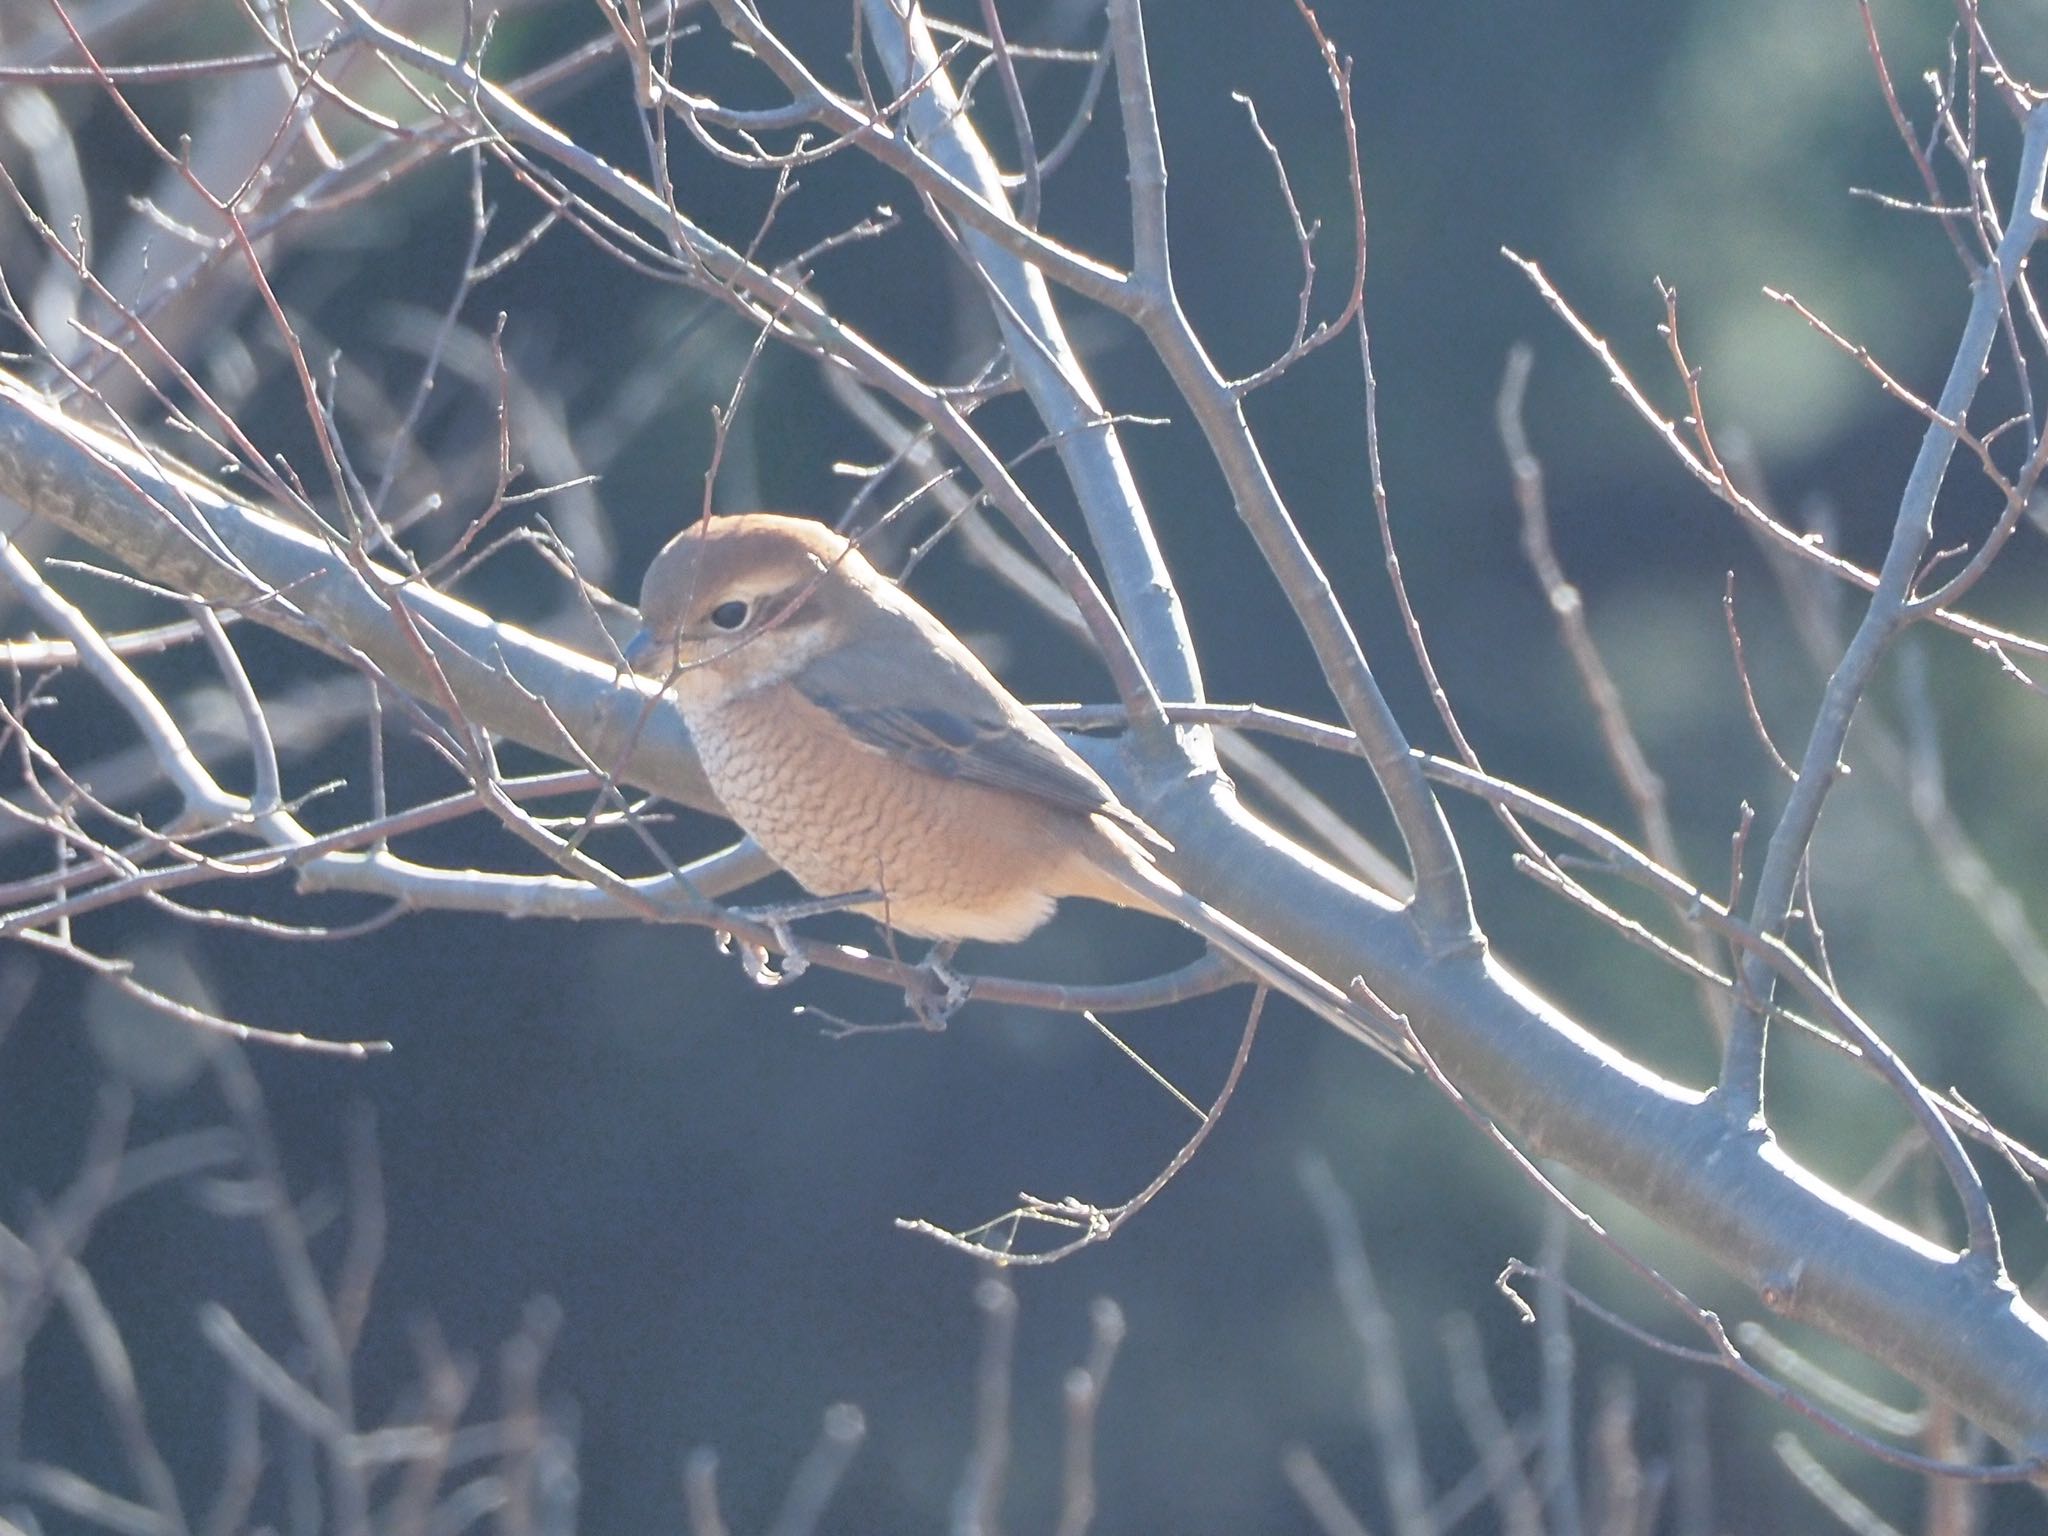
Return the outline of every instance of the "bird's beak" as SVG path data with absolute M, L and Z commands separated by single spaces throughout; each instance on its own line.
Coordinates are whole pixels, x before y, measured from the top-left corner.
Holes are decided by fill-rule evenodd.
M 652 633 L 643 628 L 626 643 L 622 654 L 627 666 L 637 673 L 647 674 L 653 671 L 658 660 L 658 643 Z

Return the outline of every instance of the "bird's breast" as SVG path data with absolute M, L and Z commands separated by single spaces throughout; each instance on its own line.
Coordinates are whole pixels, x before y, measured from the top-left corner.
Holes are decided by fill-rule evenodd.
M 707 778 L 732 818 L 807 889 L 820 897 L 878 893 L 860 906 L 905 933 L 932 938 L 1012 941 L 1041 926 L 1063 894 L 1116 898 L 1120 887 L 1091 856 L 1101 835 L 1090 819 L 1034 798 L 924 771 L 860 741 L 830 713 L 785 684 L 726 698 L 689 716 Z

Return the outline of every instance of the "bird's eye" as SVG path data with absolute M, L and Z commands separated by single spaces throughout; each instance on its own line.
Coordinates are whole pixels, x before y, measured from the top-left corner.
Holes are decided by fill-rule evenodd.
M 749 604 L 740 600 L 729 600 L 719 605 L 711 611 L 709 618 L 714 627 L 728 632 L 740 629 L 745 623 L 749 614 Z

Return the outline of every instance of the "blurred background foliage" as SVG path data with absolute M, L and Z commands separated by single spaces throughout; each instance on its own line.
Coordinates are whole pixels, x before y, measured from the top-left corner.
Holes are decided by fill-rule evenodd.
M 134 955 L 165 987 L 266 1027 L 394 1040 L 393 1055 L 365 1066 L 271 1051 L 255 1055 L 296 1188 L 332 1198 L 355 1106 L 374 1112 L 388 1193 L 389 1250 L 362 1359 L 365 1417 L 390 1409 L 421 1317 L 459 1349 L 488 1353 L 541 1293 L 562 1306 L 548 1400 L 575 1412 L 586 1529 L 676 1528 L 683 1450 L 715 1444 L 734 1526 L 762 1527 L 828 1403 L 861 1403 L 870 1433 L 826 1530 L 940 1530 L 967 1452 L 978 1330 L 971 1265 L 893 1228 L 901 1215 L 961 1226 L 1005 1209 L 1018 1189 L 1111 1202 L 1137 1189 L 1185 1137 L 1187 1116 L 1079 1021 L 978 1006 L 949 1029 L 829 1041 L 792 1004 L 879 1019 L 893 1003 L 825 975 L 760 992 L 697 931 L 416 916 L 352 943 L 281 943 L 127 908 L 90 918 L 95 943 Z M 1499 249 L 1536 258 L 1676 416 L 1653 276 L 1672 283 L 1716 431 L 1747 440 L 1777 506 L 1867 559 L 1883 542 L 1919 423 L 1761 289 L 1790 290 L 1918 389 L 1938 387 L 1967 282 L 1935 223 L 1852 194 L 1920 195 L 1879 93 L 1855 9 L 1737 0 L 1465 6 L 1325 0 L 1322 22 L 1354 58 L 1371 225 L 1368 295 L 1387 475 L 1405 572 L 1451 697 L 1491 768 L 1623 826 L 1628 814 L 1527 567 L 1492 412 L 1509 345 L 1535 346 L 1528 427 L 1545 464 L 1557 542 L 1673 803 L 1694 873 L 1717 885 L 1742 801 L 1771 817 L 1780 789 L 1745 719 L 1721 611 L 1731 569 L 1761 712 L 1794 749 L 1820 682 L 1757 551 L 1633 417 Z M 1535 1405 L 1537 1346 L 1491 1286 L 1509 1256 L 1533 1258 L 1543 1214 L 1528 1188 L 1438 1096 L 1276 1004 L 1234 1105 L 1190 1169 L 1112 1243 L 1022 1276 L 1012 1527 L 1052 1527 L 1063 1373 L 1085 1353 L 1090 1297 L 1114 1296 L 1130 1324 L 1100 1427 L 1101 1532 L 1312 1530 L 1279 1468 L 1285 1446 L 1311 1446 L 1373 1529 L 1383 1512 L 1359 1370 L 1300 1159 L 1325 1157 L 1355 1205 L 1401 1340 L 1429 1471 L 1446 1485 L 1473 1460 L 1445 1388 L 1438 1319 L 1470 1311 L 1511 1415 Z M 752 339 L 692 294 L 637 280 L 561 228 L 476 292 L 395 500 L 416 502 L 492 446 L 486 339 L 500 311 L 528 484 L 593 471 L 599 483 L 546 505 L 590 573 L 629 599 L 648 555 L 700 505 L 712 425 Z M 1182 297 L 1225 367 L 1249 372 L 1285 344 L 1298 271 L 1269 163 L 1230 92 L 1252 96 L 1310 215 L 1341 231 L 1346 203 L 1337 114 L 1293 8 L 1268 0 L 1149 7 Z M 2026 1140 L 2048 1140 L 2040 999 L 1941 880 L 1896 787 L 1872 771 L 1845 784 L 1825 823 L 1815 886 L 1845 986 L 1932 1083 L 1954 1083 Z M 1121 327 L 1069 305 L 1077 338 L 1114 409 L 1174 419 L 1126 433 L 1218 697 L 1331 716 L 1308 652 L 1157 369 Z M 23 999 L 0 1043 L 0 1200 L 13 1221 L 75 1171 L 103 1074 L 134 1075 L 150 1130 L 219 1118 L 199 1057 L 171 1022 L 131 1016 L 75 973 L 14 954 L 4 975 Z M 343 406 L 405 399 L 468 239 L 466 172 L 452 162 L 311 228 L 272 273 L 315 357 L 341 353 Z M 251 1226 L 171 1195 L 122 1211 L 89 1249 L 179 1473 L 211 1479 L 222 1367 L 193 1325 L 200 1298 L 222 1298 L 259 1337 L 283 1327 Z M 1277 475 L 1417 738 L 1441 742 L 1389 599 L 1367 493 L 1359 358 L 1333 346 L 1251 404 Z M 1710 1072 L 1710 1042 L 1686 984 L 1515 876 L 1491 819 L 1454 805 L 1496 951 L 1626 1051 L 1693 1083 Z M 2047 713 L 1953 637 L 1911 646 L 1959 818 L 2037 917 L 2048 913 Z M 818 285 L 848 316 L 937 372 L 986 347 L 990 330 L 902 190 L 848 158 L 807 172 L 776 236 L 791 251 L 889 199 L 910 216 L 899 235 L 832 255 Z M 734 425 L 716 500 L 834 513 L 851 493 L 833 463 L 879 458 L 799 357 L 769 353 Z M 1029 699 L 1103 698 L 1100 670 L 947 547 L 916 581 Z M 1773 1058 L 1775 1119 L 1798 1154 L 1852 1186 L 1903 1125 L 1879 1089 L 1789 1042 Z M 1706 1397 L 1716 1531 L 1809 1532 L 1824 1521 L 1768 1453 L 1783 1414 L 1719 1379 Z M 38 1342 L 17 1433 L 33 1453 L 116 1478 L 109 1436 L 76 1346 L 54 1328 Z M 250 305 L 201 350 L 200 370 L 268 448 L 302 454 L 306 428 L 266 321 Z M 1070 979 L 1140 975 L 1187 954 L 1182 938 L 1121 914 L 1082 913 L 986 966 Z M 1129 245 L 1113 91 L 1046 203 L 1049 228 L 1113 260 Z M 1579 1319 L 1581 1412 L 1626 1372 L 1644 1456 L 1667 1457 L 1686 1371 Z M 1127 1038 L 1199 1100 L 1219 1081 L 1243 1021 L 1241 992 L 1128 1021 Z M 48 95 L 81 146 L 102 241 L 157 174 L 103 98 L 80 87 Z M 1926 120 L 1925 70 L 1947 68 L 1948 7 L 1888 0 L 1874 10 L 1908 109 Z M 610 70 L 545 110 L 614 163 L 644 163 L 625 76 Z M 530 3 L 500 21 L 489 61 L 504 79 L 601 30 L 590 6 Z M 678 155 L 679 199 L 713 228 L 744 239 L 764 203 L 760 180 Z M 510 620 L 557 627 L 560 584 L 516 550 L 489 563 L 464 590 Z M 2031 634 L 2048 631 L 2041 539 L 2024 533 L 1973 607 Z M 1644 1250 L 1732 1317 L 1758 1311 L 1679 1241 L 1577 1189 Z M 243 46 L 234 5 L 120 39 L 123 61 Z M 2033 0 L 1984 7 L 2016 74 L 2048 74 L 2048 9 Z M 1286 762 L 1360 827 L 1386 830 L 1362 770 L 1285 751 Z M 833 79 L 845 75 L 840 7 L 763 7 Z M 771 99 L 707 24 L 678 70 L 744 102 Z M 1675 1336 L 1685 1331 L 1601 1255 L 1576 1253 L 1573 1273 L 1601 1299 Z M 1892 1518 L 1911 1523 L 1919 1486 L 1816 1439 L 1815 1449 Z M 1005 6 L 1017 41 L 1092 45 L 1095 6 Z M 345 723 L 294 779 L 360 778 L 363 732 Z M 1984 527 L 1996 500 L 1962 471 L 1943 506 L 1950 543 Z M 90 743 L 102 699 L 69 679 L 45 729 Z M 1947 1214 L 1912 1174 L 1883 1192 L 1890 1210 L 1938 1237 Z M 308 671 L 287 643 L 250 634 L 250 666 L 273 689 Z M 2023 1277 L 2048 1258 L 2034 1213 L 2014 1205 L 2008 1240 Z M 135 92 L 154 124 L 174 134 L 194 110 L 178 86 Z M 2008 198 L 2010 126 L 1987 114 L 1992 187 Z M 472 827 L 435 835 L 438 858 L 504 854 Z M 499 244 L 535 210 L 498 174 Z M 1332 314 L 1347 256 L 1334 232 L 1318 244 Z M 1071 531 L 1051 458 L 1026 480 Z M 1079 76 L 1035 67 L 1031 87 L 1071 104 Z M 1012 404 L 990 413 L 1015 448 L 1032 430 Z M 1842 1349 L 1819 1356 L 1895 1399 Z M 1877 705 L 1904 720 L 1896 663 Z M 0 260 L 36 259 L 15 227 Z

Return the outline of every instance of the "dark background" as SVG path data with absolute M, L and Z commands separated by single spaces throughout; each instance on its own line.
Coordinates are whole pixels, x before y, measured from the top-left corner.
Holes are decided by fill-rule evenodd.
M 961 1227 L 1005 1210 L 1019 1189 L 1112 1202 L 1139 1188 L 1187 1134 L 1188 1117 L 1078 1020 L 978 1007 L 949 1029 L 829 1041 L 792 1004 L 887 1019 L 893 1000 L 822 975 L 764 993 L 696 931 L 422 915 L 348 944 L 288 943 L 182 925 L 138 906 L 91 918 L 80 934 L 251 1024 L 396 1043 L 370 1065 L 256 1051 L 290 1176 L 305 1195 L 339 1190 L 350 1115 L 373 1112 L 389 1205 L 389 1251 L 358 1376 L 365 1421 L 395 1410 L 420 1319 L 486 1362 L 537 1294 L 563 1310 L 545 1393 L 578 1427 L 583 1525 L 594 1531 L 678 1528 L 683 1452 L 715 1445 L 733 1527 L 764 1527 L 827 1404 L 860 1403 L 870 1432 L 826 1530 L 940 1530 L 969 1450 L 978 1329 L 972 1265 L 892 1225 L 906 1215 Z M 1676 416 L 1652 276 L 1672 282 L 1718 432 L 1746 434 L 1786 515 L 1830 514 L 1847 553 L 1875 557 L 1919 437 L 1918 423 L 1761 289 L 1789 289 L 1931 396 L 1966 304 L 1966 280 L 1934 222 L 1850 196 L 1852 186 L 1917 197 L 1851 8 L 1719 3 L 1446 6 L 1329 0 L 1322 21 L 1353 56 L 1371 219 L 1369 301 L 1387 475 L 1405 570 L 1449 691 L 1490 767 L 1626 827 L 1627 814 L 1518 543 L 1492 405 L 1510 343 L 1537 348 L 1528 423 L 1546 465 L 1557 539 L 1673 802 L 1692 867 L 1715 884 L 1742 800 L 1770 817 L 1780 791 L 1744 717 L 1720 609 L 1731 568 L 1761 710 L 1791 752 L 1819 687 L 1747 536 L 1677 468 L 1498 250 L 1535 257 Z M 1022 1275 L 1011 1526 L 1050 1529 L 1056 1506 L 1062 1375 L 1086 1352 L 1090 1298 L 1114 1296 L 1130 1323 L 1100 1427 L 1101 1532 L 1311 1530 L 1278 1465 L 1286 1445 L 1313 1447 L 1371 1526 L 1384 1518 L 1359 1369 L 1299 1160 L 1326 1158 L 1356 1205 L 1401 1341 L 1430 1473 L 1446 1485 L 1473 1462 L 1444 1385 L 1438 1319 L 1471 1311 L 1510 1416 L 1535 1406 L 1536 1342 L 1490 1286 L 1509 1256 L 1533 1258 L 1542 1212 L 1532 1192 L 1440 1097 L 1277 1003 L 1231 1110 L 1191 1167 L 1113 1243 Z M 629 599 L 648 555 L 698 507 L 711 427 L 751 338 L 685 291 L 636 280 L 560 229 L 464 307 L 477 335 L 503 310 L 507 355 L 598 488 L 551 508 L 596 575 Z M 1323 236 L 1324 315 L 1345 282 L 1343 169 L 1335 108 L 1291 6 L 1233 2 L 1149 8 L 1182 299 L 1224 367 L 1249 372 L 1285 343 L 1298 272 L 1268 163 L 1229 92 L 1251 94 Z M 1841 789 L 1819 839 L 1818 893 L 1845 988 L 1933 1083 L 1953 1082 L 2020 1136 L 2042 1139 L 2041 1003 L 1939 878 L 1896 793 L 1872 772 Z M 223 1368 L 194 1325 L 207 1296 L 279 1347 L 287 1327 L 254 1230 L 178 1189 L 118 1212 L 85 1255 L 127 1331 L 156 1428 L 191 1487 L 212 1483 Z M 106 1058 L 158 1068 L 141 1134 L 221 1117 L 169 1021 L 135 1022 L 71 970 L 17 953 L 35 988 L 0 1042 L 0 1215 L 22 1223 L 75 1172 Z M 273 274 L 310 338 L 402 400 L 421 324 L 451 292 L 466 235 L 464 175 L 451 165 L 310 232 Z M 1332 715 L 1304 644 L 1185 422 L 1126 433 L 1218 697 Z M 1417 739 L 1442 744 L 1388 598 L 1366 490 L 1358 353 L 1340 343 L 1252 404 L 1273 468 Z M 1695 1084 L 1712 1071 L 1706 1031 L 1682 982 L 1515 876 L 1491 821 L 1457 805 L 1484 919 L 1501 956 L 1627 1051 Z M 2037 914 L 2048 844 L 2037 788 L 2048 715 L 1958 640 L 1930 637 L 1921 652 L 1958 814 Z M 878 458 L 797 357 L 769 354 L 735 425 L 717 501 L 834 512 L 850 493 L 831 463 Z M 898 237 L 830 258 L 818 281 L 834 304 L 922 367 L 944 372 L 986 335 L 915 217 Z M 1852 1185 L 1904 1124 L 1877 1089 L 1792 1045 L 1774 1056 L 1774 1119 L 1798 1156 Z M 944 548 L 916 581 L 1028 698 L 1106 697 L 1098 670 Z M 1721 1379 L 1707 1382 L 1717 1530 L 1808 1531 L 1818 1515 L 1768 1452 L 1790 1418 Z M 75 1345 L 55 1327 L 36 1346 L 19 1410 L 23 1449 L 119 1483 L 118 1461 Z M 983 964 L 1064 979 L 1145 974 L 1189 952 L 1143 920 L 1088 911 Z M 1112 90 L 1073 165 L 1048 189 L 1048 227 L 1113 261 L 1129 243 Z M 1127 1038 L 1199 1100 L 1221 1080 L 1246 1002 L 1237 992 L 1128 1022 Z M 1631 1379 L 1645 1455 L 1667 1453 L 1683 1372 L 1582 1319 L 1580 1412 Z M 57 92 L 111 224 L 156 172 L 103 101 Z M 1115 409 L 1173 416 L 1171 396 L 1126 329 L 1069 302 L 1076 336 Z M 905 192 L 852 165 L 814 168 L 777 229 L 788 251 Z M 444 389 L 397 499 L 456 476 L 489 435 L 485 391 Z M 622 165 L 645 164 L 620 71 L 546 105 L 557 122 Z M 1951 13 L 1935 3 L 1876 8 L 1902 92 L 1921 116 Z M 711 227 L 742 241 L 763 201 L 760 181 L 679 156 L 679 197 Z M 1627 1238 L 1733 1319 L 1758 1312 L 1683 1245 L 1567 1181 Z M 557 4 L 506 21 L 491 66 L 506 77 L 595 32 L 589 8 Z M 463 589 L 508 618 L 550 627 L 564 605 L 537 561 L 510 553 Z M 243 397 L 260 442 L 302 453 L 305 427 L 260 315 L 237 322 L 271 387 Z M 2025 533 L 1974 607 L 2024 631 L 2044 628 L 2039 536 Z M 1687 1330 L 1599 1254 L 1578 1252 L 1573 1272 L 1596 1296 L 1677 1338 Z M 685 48 L 678 77 L 766 103 L 774 93 L 712 39 Z M 1384 828 L 1362 771 L 1292 754 L 1287 760 L 1364 828 Z M 1808 1435 L 1867 1499 L 1910 1521 L 1917 1485 Z M 72 678 L 45 729 L 83 750 L 105 746 L 102 695 Z M 782 6 L 808 58 L 843 80 L 844 27 L 834 8 Z M 1017 41 L 1093 41 L 1091 11 L 1006 7 Z M 361 770 L 363 734 L 352 725 L 291 767 L 298 788 Z M 240 45 L 228 16 L 182 35 L 130 39 L 135 60 Z M 422 858 L 516 860 L 496 834 L 472 826 L 411 845 Z M 318 671 L 279 639 L 248 636 L 250 667 L 268 688 Z M 1981 529 L 1995 501 L 1963 474 L 1942 507 L 1948 543 Z M 1940 1235 L 1941 1205 L 1915 1173 L 1887 1191 L 1888 1208 Z M 2013 5 L 1990 17 L 2021 74 L 2040 9 Z M 2024 1278 L 2044 1256 L 2034 1212 L 2014 1204 L 2007 1237 Z M 1047 455 L 1026 476 L 1052 515 L 1075 528 Z M 1911 1399 L 1834 1346 L 1805 1341 L 1871 1391 Z M 534 214 L 499 174 L 504 235 Z M 407 784 L 453 787 L 401 748 Z M 1015 448 L 1031 439 L 1013 405 L 993 429 Z M 2038 1520 L 2039 1502 L 2007 1494 L 2003 1520 Z M 1044 71 L 1033 82 L 1069 102 L 1075 78 Z M 137 93 L 173 127 L 180 96 Z M 279 890 L 247 909 L 305 915 Z

